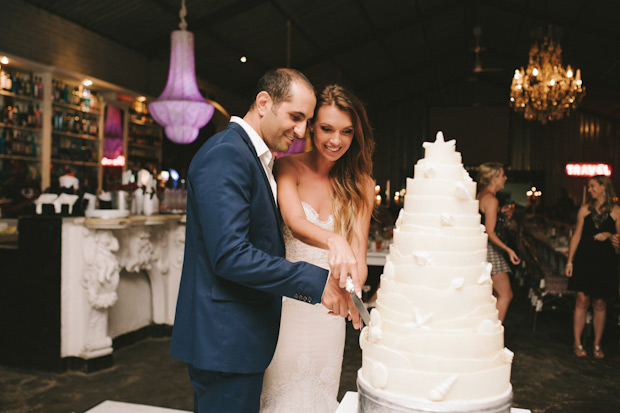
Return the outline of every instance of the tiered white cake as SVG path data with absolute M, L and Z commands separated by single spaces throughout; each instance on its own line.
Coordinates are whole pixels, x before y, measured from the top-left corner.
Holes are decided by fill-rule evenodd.
M 371 322 L 361 333 L 360 340 L 363 356 L 362 367 L 358 373 L 358 389 L 360 393 L 360 410 L 375 402 L 363 401 L 364 397 L 383 398 L 391 400 L 386 404 L 411 408 L 397 411 L 509 411 L 512 392 L 510 375 L 513 353 L 504 346 L 504 329 L 497 316 L 496 300 L 492 293 L 491 266 L 487 261 L 487 235 L 481 222 L 476 197 L 476 185 L 462 165 L 460 153 L 456 152 L 454 139 L 445 143 L 440 131 L 434 143 L 424 142 L 425 157 L 416 163 L 413 179 L 408 178 L 404 208 L 400 212 L 381 281 L 376 308 L 371 311 Z

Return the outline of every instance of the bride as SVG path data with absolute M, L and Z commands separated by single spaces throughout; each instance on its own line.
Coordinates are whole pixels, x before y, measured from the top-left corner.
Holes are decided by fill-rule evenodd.
M 291 261 L 306 261 L 324 268 L 330 268 L 333 273 L 342 269 L 333 267 L 336 262 L 348 262 L 356 268 L 362 286 L 367 276 L 366 253 L 369 225 L 374 203 L 374 183 L 371 177 L 374 140 L 365 110 L 361 102 L 349 91 L 338 85 L 326 86 L 319 96 L 310 129 L 314 147 L 312 151 L 286 157 L 277 161 L 275 172 L 278 188 L 278 200 L 285 226 L 283 231 L 286 247 L 286 258 Z M 283 303 L 279 338 L 274 357 L 265 374 L 261 399 L 261 412 L 332 412 L 336 410 L 345 339 L 345 319 L 331 314 L 324 306 L 305 303 L 301 297 L 297 300 L 284 298 Z M 334 314 L 346 315 L 349 311 L 346 307 L 334 310 Z M 359 320 L 353 320 L 355 328 L 359 327 Z

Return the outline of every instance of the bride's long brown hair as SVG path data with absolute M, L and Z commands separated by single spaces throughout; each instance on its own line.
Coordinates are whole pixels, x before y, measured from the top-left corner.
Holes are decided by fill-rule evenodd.
M 329 175 L 332 185 L 332 193 L 333 197 L 332 206 L 335 225 L 334 231 L 344 236 L 350 243 L 355 236 L 355 224 L 358 214 L 368 208 L 364 186 L 365 178 L 372 176 L 372 155 L 375 144 L 373 134 L 364 105 L 352 92 L 339 85 L 335 84 L 325 87 L 318 97 L 314 117 L 315 122 L 319 108 L 323 106 L 334 106 L 350 115 L 354 131 L 352 143 L 347 151 L 335 164 L 330 171 Z

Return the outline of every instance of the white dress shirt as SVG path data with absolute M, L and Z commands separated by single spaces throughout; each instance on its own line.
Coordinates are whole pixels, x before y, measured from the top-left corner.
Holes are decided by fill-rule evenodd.
M 241 118 L 236 116 L 231 116 L 230 122 L 234 122 L 240 125 L 248 135 L 265 170 L 270 184 L 273 196 L 277 207 L 277 184 L 273 172 L 273 166 L 275 159 L 275 157 L 263 140 L 251 126 Z M 328 275 L 326 285 L 331 275 L 331 270 L 328 270 Z
M 233 115 L 229 121 L 240 125 L 248 135 L 252 143 L 261 162 L 269 181 L 274 199 L 277 206 L 277 184 L 273 172 L 273 166 L 275 159 L 274 155 L 269 149 L 262 138 L 259 135 L 250 125 L 241 118 Z

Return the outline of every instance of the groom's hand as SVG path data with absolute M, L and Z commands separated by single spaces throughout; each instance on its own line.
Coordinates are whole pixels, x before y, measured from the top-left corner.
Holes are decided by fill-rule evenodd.
M 321 300 L 322 304 L 330 310 L 330 314 L 345 317 L 351 321 L 355 329 L 359 329 L 361 325 L 359 313 L 350 296 L 350 293 L 339 287 L 336 278 L 330 277 L 327 283 Z
M 347 317 L 349 313 L 349 308 L 348 301 L 350 301 L 350 297 L 346 290 L 339 287 L 337 278 L 330 276 L 325 287 L 321 301 L 324 306 L 330 310 L 330 313 L 338 316 Z

